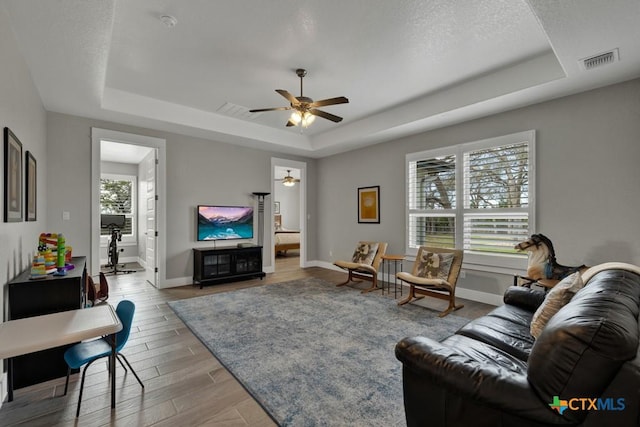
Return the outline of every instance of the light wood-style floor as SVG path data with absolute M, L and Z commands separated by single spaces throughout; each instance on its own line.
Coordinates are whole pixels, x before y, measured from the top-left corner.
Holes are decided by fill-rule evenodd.
M 304 269 L 298 268 L 299 260 L 294 251 L 285 257 L 277 257 L 276 272 L 268 275 L 264 280 L 253 280 L 207 287 L 187 286 L 160 291 L 144 282 L 141 273 L 109 276 L 110 297 L 108 302 L 114 305 L 122 299 L 132 300 L 137 306 L 130 338 L 123 352 L 145 384 L 144 392 L 131 373 L 125 374 L 119 364 L 117 374 L 117 405 L 114 411 L 110 407 L 106 360 L 95 363 L 88 369 L 80 417 L 76 420 L 75 415 L 79 386 L 79 375 L 72 375 L 68 396 L 62 396 L 64 389 L 64 378 L 16 390 L 13 402 L 4 402 L 0 410 L 0 425 L 57 426 L 77 425 L 86 426 L 198 426 L 271 426 L 276 425 L 260 406 L 189 330 L 167 305 L 168 301 L 309 277 L 316 277 L 339 284 L 347 277 L 343 273 L 315 267 Z M 461 300 L 466 306 L 456 313 L 468 318 L 474 318 L 489 312 L 493 307 L 475 302 Z M 445 301 L 433 300 L 433 309 L 442 310 L 447 306 Z M 369 284 L 358 284 L 353 287 L 367 287 Z

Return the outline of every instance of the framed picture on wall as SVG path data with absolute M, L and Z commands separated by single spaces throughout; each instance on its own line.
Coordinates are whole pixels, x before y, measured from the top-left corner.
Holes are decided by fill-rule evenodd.
M 25 174 L 26 179 L 25 184 L 25 198 L 26 209 L 25 221 L 36 221 L 37 217 L 37 163 L 35 158 L 30 151 L 26 151 Z
M 358 223 L 380 223 L 380 186 L 372 186 L 370 187 L 362 187 L 358 188 Z
M 276 201 L 274 203 L 274 214 L 280 214 L 280 202 Z
M 9 128 L 5 126 L 4 131 L 4 222 L 21 222 L 23 217 L 22 208 L 22 144 Z

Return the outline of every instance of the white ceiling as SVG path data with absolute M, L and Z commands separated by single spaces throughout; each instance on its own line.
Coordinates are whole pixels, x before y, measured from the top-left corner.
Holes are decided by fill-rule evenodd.
M 104 162 L 113 162 L 135 164 L 141 163 L 146 156 L 152 151 L 152 148 L 133 144 L 127 144 L 110 141 L 101 141 L 100 148 L 101 149 L 100 160 Z
M 161 0 L 1 0 L 46 110 L 141 126 L 281 152 L 320 157 L 630 79 L 640 76 L 640 0 L 401 0 L 283 0 L 257 1 Z M 339 125 L 320 118 L 308 129 L 284 128 L 288 115 L 285 111 L 263 113 L 254 118 L 233 117 L 218 110 L 228 102 L 234 111 L 289 105 L 274 89 L 284 89 L 299 96 L 299 82 L 295 68 L 307 68 L 304 94 L 315 100 L 346 95 L 351 103 L 321 108 L 344 119 Z M 587 72 L 580 67 L 579 60 L 617 48 L 620 61 Z M 174 16 L 178 23 L 169 29 L 159 21 L 162 15 Z

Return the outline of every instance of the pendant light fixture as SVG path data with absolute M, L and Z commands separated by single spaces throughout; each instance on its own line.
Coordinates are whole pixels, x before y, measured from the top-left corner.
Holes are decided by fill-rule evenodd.
M 290 175 L 291 170 L 287 170 L 287 176 L 284 177 L 282 181 L 283 185 L 288 187 L 292 187 L 295 185 L 296 179 Z

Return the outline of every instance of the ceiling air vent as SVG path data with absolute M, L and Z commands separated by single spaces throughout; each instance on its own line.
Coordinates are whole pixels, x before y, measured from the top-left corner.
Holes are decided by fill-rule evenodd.
M 611 64 L 618 61 L 618 49 L 613 49 L 613 50 L 603 53 L 587 58 L 581 59 L 579 62 L 584 70 L 589 70 L 606 65 Z
M 262 115 L 262 113 L 253 113 L 249 112 L 249 108 L 227 102 L 218 108 L 217 112 L 231 117 L 247 120 L 254 120 L 258 117 Z

